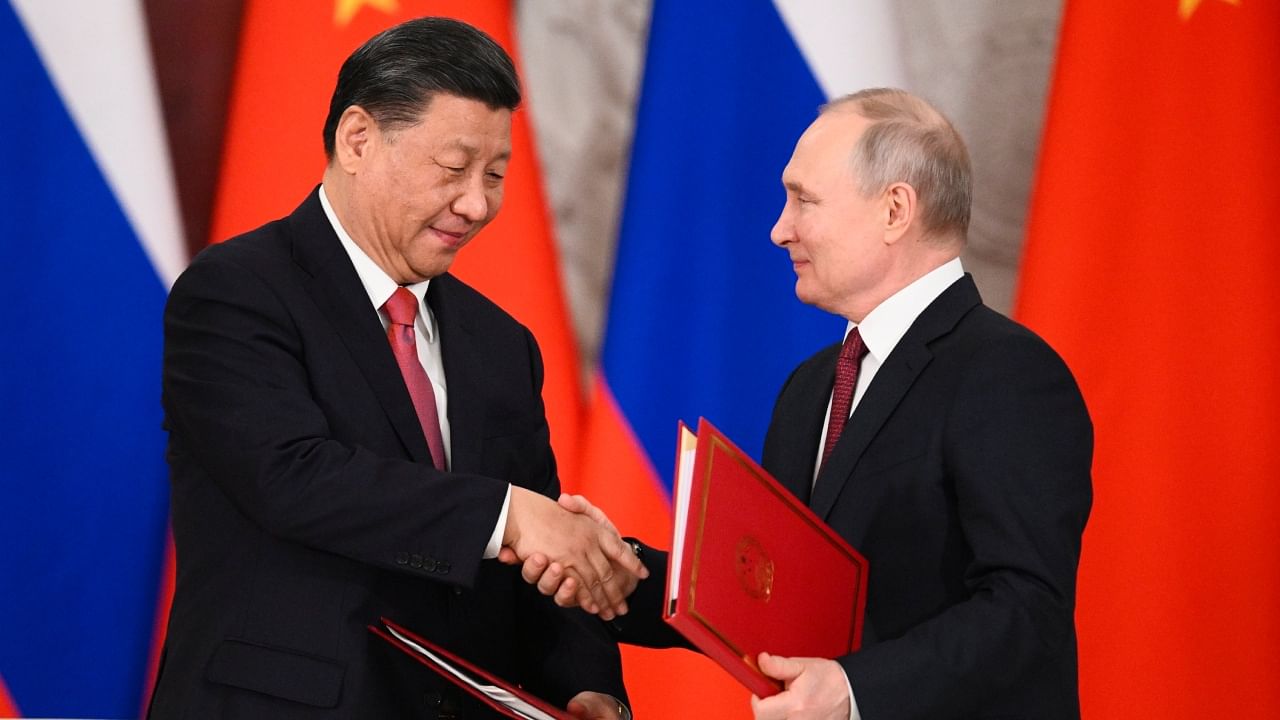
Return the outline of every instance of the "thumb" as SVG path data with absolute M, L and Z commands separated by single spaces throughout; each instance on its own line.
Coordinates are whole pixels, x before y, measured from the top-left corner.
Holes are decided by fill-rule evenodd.
M 562 493 L 557 500 L 558 504 L 563 508 L 571 512 L 578 513 L 584 513 L 590 506 L 582 495 L 578 495 L 566 493 Z
M 790 658 L 772 655 L 762 651 L 758 657 L 758 663 L 762 672 L 769 677 L 789 683 L 797 677 L 805 669 L 803 664 Z

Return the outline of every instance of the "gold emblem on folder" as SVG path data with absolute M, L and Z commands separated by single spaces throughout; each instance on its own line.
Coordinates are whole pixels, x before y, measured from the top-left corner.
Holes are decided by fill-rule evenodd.
M 740 585 L 748 596 L 767 603 L 771 598 L 774 576 L 774 564 L 759 541 L 748 534 L 737 542 L 735 549 L 735 565 Z

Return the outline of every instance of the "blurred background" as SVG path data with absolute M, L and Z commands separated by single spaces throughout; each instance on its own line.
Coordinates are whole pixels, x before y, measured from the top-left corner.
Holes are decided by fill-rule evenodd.
M 324 161 L 319 132 L 340 61 L 373 33 L 414 15 L 449 14 L 484 28 L 517 57 L 527 98 L 514 127 L 515 155 L 503 214 L 460 258 L 455 270 L 533 328 L 547 360 L 547 406 L 565 487 L 596 498 L 625 532 L 664 545 L 675 421 L 707 416 L 757 458 L 774 395 L 794 363 L 839 337 L 844 323 L 802 306 L 791 296 L 792 270 L 767 237 L 784 197 L 777 179 L 796 139 L 824 101 L 867 86 L 901 85 L 938 105 L 968 141 L 977 186 L 965 264 L 989 305 L 1026 323 L 1057 347 L 1079 378 L 1096 424 L 1095 509 L 1086 537 L 1079 600 L 1082 699 L 1085 717 L 1273 717 L 1280 712 L 1280 384 L 1270 359 L 1280 347 L 1279 245 L 1270 238 L 1280 220 L 1280 141 L 1272 127 L 1280 107 L 1280 9 L 1260 0 L 1047 1 L 837 0 L 304 0 L 8 0 L 0 9 L 0 128 L 10 154 L 0 176 L 0 610 L 0 716 L 133 717 L 144 707 L 173 580 L 158 382 L 163 295 L 192 253 L 290 212 L 319 180 Z M 638 717 L 748 717 L 747 694 L 701 657 L 627 649 L 624 659 Z

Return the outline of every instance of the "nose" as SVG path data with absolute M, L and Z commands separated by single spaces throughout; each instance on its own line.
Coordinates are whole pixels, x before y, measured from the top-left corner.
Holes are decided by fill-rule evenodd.
M 488 218 L 490 201 L 482 176 L 476 174 L 463 184 L 450 206 L 453 212 L 471 222 L 480 222 Z
M 787 202 L 784 206 L 777 220 L 771 230 L 770 237 L 772 243 L 779 247 L 784 247 L 794 240 L 794 227 L 789 209 L 791 203 Z

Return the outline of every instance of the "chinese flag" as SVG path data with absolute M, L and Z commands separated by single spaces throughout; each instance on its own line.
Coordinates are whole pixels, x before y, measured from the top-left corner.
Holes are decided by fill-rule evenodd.
M 1096 425 L 1095 508 L 1085 536 L 1077 609 L 1083 715 L 1087 718 L 1275 718 L 1280 714 L 1280 238 L 1280 5 L 1266 0 L 1170 0 L 1136 3 L 1071 0 L 1066 6 L 1016 313 L 1062 353 L 1079 380 Z
M 481 28 L 516 58 L 511 5 L 507 0 L 337 0 L 299 4 L 254 0 L 246 1 L 238 63 L 233 86 L 220 181 L 210 241 L 220 241 L 290 213 L 320 179 L 325 165 L 321 132 L 341 61 L 369 37 L 399 22 L 424 15 L 452 16 Z M 494 222 L 459 254 L 452 271 L 531 328 L 541 348 L 546 369 L 543 393 L 561 480 L 567 487 L 576 487 L 580 427 L 583 403 L 576 344 L 563 294 L 551 222 L 544 199 L 527 109 L 520 109 L 513 115 L 513 155 L 507 174 L 504 205 Z

